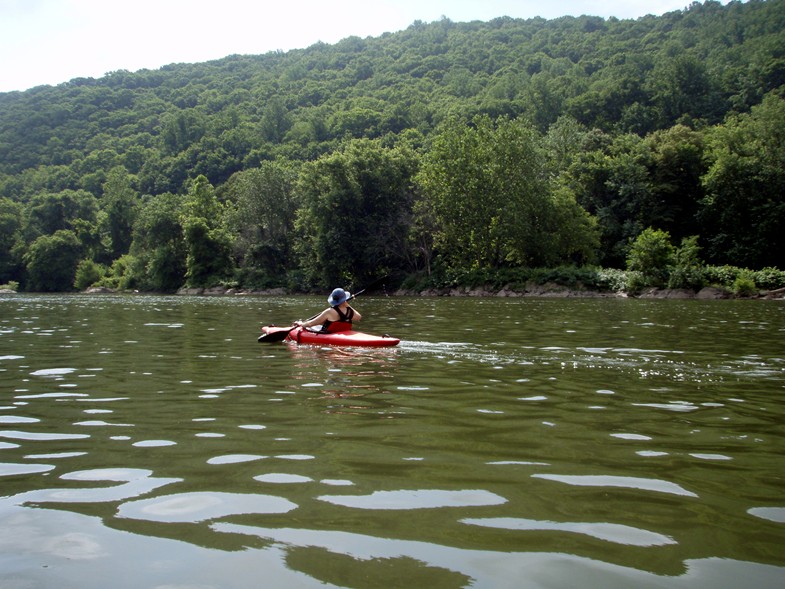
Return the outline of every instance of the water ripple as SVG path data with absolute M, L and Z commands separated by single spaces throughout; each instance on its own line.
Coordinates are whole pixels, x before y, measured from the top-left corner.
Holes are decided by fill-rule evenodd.
M 0 476 L 13 476 L 31 474 L 36 474 L 46 472 L 53 470 L 56 466 L 41 464 L 28 464 L 6 463 L 0 463 Z
M 86 434 L 49 433 L 34 433 L 30 432 L 5 430 L 0 432 L 0 437 L 23 440 L 36 441 L 68 440 L 83 439 L 89 438 L 90 436 Z
M 533 474 L 532 477 L 560 482 L 571 485 L 578 486 L 603 487 L 619 487 L 672 494 L 691 497 L 698 497 L 698 495 L 685 489 L 679 485 L 671 482 L 648 478 L 604 475 L 566 475 L 544 474 Z
M 564 522 L 542 521 L 518 518 L 501 517 L 499 518 L 467 518 L 459 521 L 467 524 L 500 529 L 517 530 L 538 530 L 559 531 L 587 535 L 602 540 L 627 545 L 647 547 L 674 544 L 678 543 L 669 536 L 625 525 L 600 522 Z
M 117 517 L 171 523 L 193 523 L 240 514 L 277 514 L 286 513 L 296 508 L 296 504 L 283 498 L 269 495 L 213 492 L 192 492 L 165 496 L 123 503 L 118 508 Z
M 439 490 L 399 490 L 395 491 L 376 491 L 368 495 L 323 495 L 316 498 L 336 505 L 361 509 L 392 510 L 400 510 L 447 507 L 469 507 L 499 505 L 508 502 L 505 498 L 490 492 L 482 490 L 461 490 L 457 491 Z

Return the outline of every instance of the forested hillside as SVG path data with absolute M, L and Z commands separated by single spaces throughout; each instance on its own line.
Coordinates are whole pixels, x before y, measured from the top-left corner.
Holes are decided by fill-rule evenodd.
M 716 280 L 722 266 L 758 270 L 785 265 L 785 0 L 692 3 L 686 10 L 628 21 L 587 16 L 551 20 L 498 18 L 490 22 L 415 22 L 403 32 L 257 56 L 231 56 L 210 63 L 169 65 L 158 70 L 126 71 L 0 95 L 0 283 L 17 283 L 26 290 L 57 291 L 99 285 L 171 292 L 182 286 L 228 285 L 304 289 L 367 283 L 382 275 L 446 283 L 469 275 L 522 276 L 533 268 L 619 268 L 638 272 L 637 283 L 694 287 Z

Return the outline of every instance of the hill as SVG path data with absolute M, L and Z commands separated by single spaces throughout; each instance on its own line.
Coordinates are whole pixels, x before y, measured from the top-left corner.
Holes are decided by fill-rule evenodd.
M 221 208 L 222 224 L 204 228 L 224 257 L 199 280 L 272 280 L 276 276 L 309 284 L 339 280 L 341 271 L 317 272 L 319 228 L 305 226 L 303 207 L 316 206 L 301 186 L 313 164 L 337 156 L 357 174 L 374 158 L 361 151 L 407 150 L 408 163 L 392 164 L 401 186 L 389 192 L 400 206 L 377 219 L 397 217 L 399 226 L 375 237 L 388 242 L 394 233 L 400 256 L 379 253 L 376 269 L 408 273 L 432 268 L 428 256 L 451 258 L 445 241 L 414 247 L 417 235 L 395 233 L 414 225 L 413 211 L 423 192 L 416 177 L 436 138 L 455 120 L 465 125 L 479 118 L 527 121 L 544 161 L 532 173 L 552 176 L 597 223 L 599 234 L 594 259 L 609 266 L 624 265 L 628 243 L 649 226 L 664 230 L 676 241 L 697 234 L 708 261 L 752 266 L 783 265 L 780 225 L 783 217 L 780 133 L 785 67 L 785 2 L 753 0 L 725 5 L 710 1 L 657 17 L 623 20 L 584 16 L 551 20 L 499 18 L 489 22 L 414 22 L 407 30 L 374 38 L 347 38 L 334 45 L 319 44 L 300 50 L 254 56 L 233 56 L 202 64 L 173 64 L 157 70 L 118 71 L 98 79 L 76 79 L 62 85 L 0 94 L 0 208 L 5 230 L 0 243 L 0 281 L 16 280 L 35 288 L 64 288 L 35 280 L 35 243 L 62 230 L 74 234 L 73 255 L 106 267 L 130 252 L 150 266 L 157 228 L 145 244 L 144 205 L 169 200 L 175 209 L 192 197 L 201 177 L 221 207 L 234 209 L 235 218 Z M 269 220 L 242 227 L 236 212 L 245 203 L 238 184 L 253 171 L 269 199 L 273 179 L 292 202 L 277 218 L 286 231 L 274 233 Z M 169 252 L 178 260 L 168 280 L 141 279 L 140 285 L 167 289 L 189 281 L 187 223 L 178 221 L 183 242 Z M 583 247 L 540 259 L 518 254 L 480 262 L 494 266 L 586 262 L 592 258 Z M 437 210 L 435 219 L 416 218 L 439 234 L 446 217 Z M 370 141 L 350 159 L 347 144 Z M 744 178 L 743 159 L 762 173 Z M 262 241 L 267 253 L 247 253 Z M 343 263 L 354 263 L 359 254 L 349 253 Z M 375 273 L 369 266 L 358 275 Z

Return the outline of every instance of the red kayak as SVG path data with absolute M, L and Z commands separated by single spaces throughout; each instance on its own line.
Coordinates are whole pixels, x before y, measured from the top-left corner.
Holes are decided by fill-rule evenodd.
M 258 338 L 258 342 L 273 342 L 286 340 L 302 344 L 366 347 L 388 347 L 398 345 L 400 339 L 385 335 L 379 336 L 352 330 L 348 330 L 336 332 L 324 332 L 296 326 L 284 327 L 271 326 L 262 326 L 262 335 Z

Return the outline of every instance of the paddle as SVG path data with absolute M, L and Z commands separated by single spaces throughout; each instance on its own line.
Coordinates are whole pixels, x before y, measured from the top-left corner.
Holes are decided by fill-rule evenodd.
M 289 333 L 298 327 L 298 325 L 293 325 L 290 327 L 277 327 L 271 326 L 266 333 L 264 333 L 258 337 L 257 342 L 262 343 L 272 343 L 284 341 Z M 360 291 L 351 295 L 347 300 L 348 301 L 363 293 L 366 289 Z M 318 314 L 308 319 L 310 320 L 318 316 Z
M 273 327 L 267 329 L 269 330 L 258 337 L 257 342 L 262 343 L 271 343 L 283 341 L 291 331 L 298 327 L 296 324 L 287 328 L 279 328 Z

